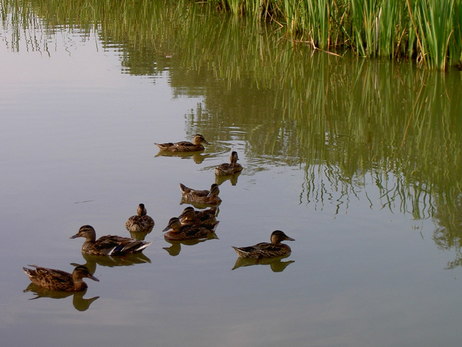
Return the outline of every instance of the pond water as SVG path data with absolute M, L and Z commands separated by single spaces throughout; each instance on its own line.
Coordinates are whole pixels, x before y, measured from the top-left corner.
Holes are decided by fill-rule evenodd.
M 461 72 L 420 71 L 408 63 L 338 57 L 287 42 L 274 28 L 266 28 L 244 20 L 234 20 L 195 6 L 147 1 L 0 1 L 0 96 L 1 226 L 0 342 L 2 346 L 356 346 L 456 346 L 460 345 L 462 238 L 462 123 Z M 239 177 L 221 183 L 217 238 L 194 244 L 169 244 L 160 231 L 181 211 L 179 183 L 205 190 L 215 181 L 213 167 L 228 160 L 230 150 L 236 150 L 245 169 Z M 123 223 L 142 201 L 157 224 L 145 238 L 153 243 L 139 258 L 87 259 L 80 253 L 81 239 L 69 240 L 82 224 L 92 224 L 98 234 L 128 235 Z M 71 271 L 73 263 L 87 264 L 101 282 L 86 281 L 89 287 L 85 294 L 61 295 L 24 291 L 30 283 L 20 269 L 29 263 Z M 281 229 L 295 239 L 290 257 L 271 263 L 240 264 L 231 246 L 244 246 L 267 240 L 274 229 Z M 154 143 L 188 139 L 200 132 L 210 143 L 204 152 L 189 157 L 159 156 Z

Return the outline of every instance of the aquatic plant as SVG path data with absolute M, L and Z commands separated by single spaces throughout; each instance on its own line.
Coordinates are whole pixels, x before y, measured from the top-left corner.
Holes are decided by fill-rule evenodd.
M 415 58 L 418 63 L 428 68 L 447 69 L 448 65 L 462 65 L 462 42 L 461 38 L 462 24 L 462 0 L 295 0 L 207 0 L 211 4 L 215 4 L 218 8 L 228 10 L 235 15 L 244 16 L 253 16 L 259 19 L 270 20 L 283 27 L 294 42 L 306 42 L 314 47 L 329 50 L 341 48 L 351 49 L 359 55 L 368 57 L 383 56 L 394 58 L 409 57 Z

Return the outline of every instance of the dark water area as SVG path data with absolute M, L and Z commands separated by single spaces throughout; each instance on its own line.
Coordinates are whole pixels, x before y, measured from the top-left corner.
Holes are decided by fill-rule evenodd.
M 422 71 L 412 64 L 329 55 L 289 41 L 273 27 L 263 27 L 249 20 L 236 20 L 202 7 L 177 2 L 127 1 L 0 1 L 0 136 L 1 186 L 0 211 L 2 231 L 0 271 L 0 342 L 2 346 L 125 346 L 129 344 L 140 346 L 458 346 L 460 342 L 462 238 L 462 124 L 461 71 Z M 200 242 L 167 242 L 162 233 L 170 218 L 177 215 L 188 205 L 182 204 L 179 183 L 203 190 L 218 182 L 221 196 L 216 237 Z M 81 239 L 69 240 L 84 223 L 94 226 L 98 237 L 107 234 L 130 235 L 123 225 L 142 201 L 155 221 L 155 229 L 144 237 L 153 244 L 141 255 L 130 257 L 91 257 L 80 254 Z M 63 294 L 32 287 L 20 268 L 30 263 L 70 271 L 74 264 L 86 264 L 101 282 L 86 281 L 89 287 L 85 293 Z M 238 260 L 231 246 L 245 246 L 269 240 L 270 233 L 278 228 L 297 240 L 289 243 L 293 254 L 283 259 L 255 262 Z M 203 152 L 182 156 L 160 156 L 154 143 L 189 139 L 198 132 L 210 143 Z M 213 167 L 227 161 L 231 150 L 237 150 L 243 170 L 239 177 L 216 179 Z

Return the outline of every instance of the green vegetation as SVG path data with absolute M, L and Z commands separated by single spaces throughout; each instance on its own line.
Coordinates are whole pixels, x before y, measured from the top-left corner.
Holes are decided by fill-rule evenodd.
M 462 66 L 462 0 L 264 0 L 208 0 L 207 2 L 240 16 L 251 16 L 260 20 L 269 20 L 279 24 L 293 41 L 309 43 L 312 47 L 328 50 L 351 49 L 360 56 L 369 57 L 413 58 L 422 66 L 444 70 L 450 65 Z

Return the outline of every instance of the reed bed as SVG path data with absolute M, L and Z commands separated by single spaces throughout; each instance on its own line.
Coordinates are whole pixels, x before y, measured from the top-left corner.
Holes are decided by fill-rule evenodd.
M 335 51 L 348 49 L 363 57 L 388 57 L 398 59 L 404 58 L 415 59 L 419 65 L 428 68 L 446 70 L 450 65 L 462 68 L 462 0 L 280 0 L 208 0 L 207 2 L 239 16 L 251 16 L 258 20 L 269 20 L 283 27 L 287 35 L 295 42 L 305 42 L 318 49 Z

